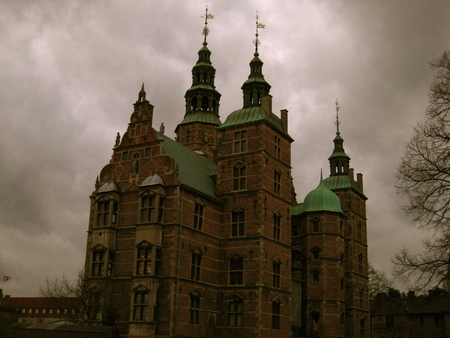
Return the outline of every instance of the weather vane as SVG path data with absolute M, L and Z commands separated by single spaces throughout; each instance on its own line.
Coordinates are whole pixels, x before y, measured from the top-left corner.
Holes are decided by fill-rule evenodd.
M 339 129 L 339 125 L 341 122 L 339 120 L 339 112 L 340 108 L 337 98 L 336 99 L 336 103 L 335 101 L 336 109 L 336 118 L 337 134 L 341 133 L 340 132 Z
M 255 55 L 258 55 L 258 47 L 260 44 L 259 38 L 259 34 L 258 29 L 260 28 L 264 29 L 265 27 L 266 26 L 258 22 L 259 20 L 258 12 L 257 11 L 256 18 L 256 30 L 254 43 L 255 45 Z
M 208 6 L 206 6 L 205 16 L 203 16 L 201 17 L 205 19 L 205 27 L 203 29 L 202 33 L 204 36 L 204 42 L 206 45 L 206 41 L 207 35 L 208 35 L 210 30 L 209 29 L 207 25 L 208 25 L 208 19 L 214 19 L 214 15 L 208 13 Z

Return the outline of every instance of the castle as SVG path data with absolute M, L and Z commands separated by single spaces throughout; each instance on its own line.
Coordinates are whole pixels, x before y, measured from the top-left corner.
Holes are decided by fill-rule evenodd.
M 89 290 L 88 306 L 96 320 L 118 327 L 123 337 L 283 337 L 296 336 L 343 337 L 369 337 L 368 263 L 365 200 L 361 173 L 355 178 L 338 128 L 331 157 L 329 178 L 320 178 L 318 187 L 307 195 L 303 203 L 297 204 L 291 173 L 291 137 L 288 132 L 288 111 L 282 109 L 279 117 L 272 112 L 271 87 L 264 77 L 256 39 L 254 56 L 250 63 L 250 74 L 242 86 L 243 96 L 242 108 L 230 113 L 222 124 L 219 115 L 220 94 L 214 85 L 215 69 L 212 65 L 205 37 L 192 73 L 192 86 L 185 92 L 185 118 L 176 126 L 176 140 L 165 135 L 163 125 L 157 131 L 152 124 L 154 109 L 142 85 L 126 133 L 117 136 L 111 161 L 101 171 L 91 198 L 85 269 L 86 284 Z

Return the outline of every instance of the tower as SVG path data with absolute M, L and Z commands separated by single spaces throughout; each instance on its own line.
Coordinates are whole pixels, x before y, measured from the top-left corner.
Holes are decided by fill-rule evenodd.
M 350 167 L 350 159 L 344 150 L 342 138 L 339 129 L 339 119 L 337 114 L 337 132 L 334 141 L 334 150 L 329 158 L 330 166 L 330 176 L 323 180 L 321 175 L 319 186 L 308 194 L 302 204 L 294 205 L 292 209 L 292 281 L 293 299 L 292 324 L 294 331 L 299 331 L 303 335 L 311 335 L 312 326 L 318 326 L 319 336 L 334 337 L 366 337 L 370 336 L 369 323 L 367 243 L 365 208 L 366 197 L 363 192 L 362 174 L 357 174 L 358 180 L 354 180 L 353 171 Z M 339 109 L 336 101 L 337 113 Z
M 219 141 L 217 157 L 217 196 L 225 201 L 223 218 L 227 225 L 224 241 L 225 246 L 224 255 L 230 259 L 230 270 L 238 266 L 243 270 L 238 280 L 231 279 L 229 289 L 222 291 L 228 302 L 228 307 L 245 307 L 243 324 L 247 334 L 259 337 L 285 336 L 289 335 L 290 319 L 290 210 L 292 194 L 290 151 L 292 139 L 287 132 L 287 124 L 272 112 L 272 98 L 269 93 L 270 85 L 265 81 L 262 71 L 263 64 L 258 55 L 258 21 L 254 57 L 250 63 L 250 75 L 242 87 L 243 93 L 243 107 L 231 113 L 223 124 L 217 128 Z M 287 123 L 287 110 L 282 113 Z
M 178 142 L 192 150 L 200 151 L 206 154 L 210 159 L 214 159 L 215 152 L 217 148 L 217 142 L 216 127 L 220 126 L 221 122 L 219 118 L 219 104 L 221 95 L 215 88 L 214 80 L 216 71 L 210 60 L 211 52 L 207 46 L 207 36 L 209 32 L 208 23 L 208 18 L 212 19 L 213 17 L 206 8 L 205 21 L 205 26 L 203 30 L 204 39 L 202 48 L 198 51 L 198 60 L 192 71 L 192 86 L 186 91 L 185 98 L 185 115 L 183 120 L 177 127 L 175 131 Z

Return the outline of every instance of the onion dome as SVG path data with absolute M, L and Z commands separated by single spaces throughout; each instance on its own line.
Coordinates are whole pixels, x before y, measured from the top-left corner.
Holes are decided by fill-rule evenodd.
M 300 214 L 306 212 L 324 212 L 322 211 L 331 212 L 336 212 L 344 214 L 342 210 L 341 205 L 339 198 L 333 191 L 326 187 L 323 182 L 322 175 L 318 187 L 309 193 L 305 198 L 304 202 L 301 206 L 301 210 L 297 213 Z
M 147 186 L 160 185 L 165 185 L 165 184 L 161 176 L 157 174 L 153 174 L 145 179 L 141 185 L 141 187 Z

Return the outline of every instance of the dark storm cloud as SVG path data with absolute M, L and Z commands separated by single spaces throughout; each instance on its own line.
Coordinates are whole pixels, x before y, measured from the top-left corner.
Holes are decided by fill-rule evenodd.
M 169 137 L 184 115 L 184 92 L 191 84 L 191 71 L 202 43 L 204 4 L 187 1 L 32 1 L 28 0 L 0 3 L 0 68 L 2 83 L 0 95 L 0 149 L 2 177 L 0 181 L 0 273 L 14 277 L 2 287 L 13 296 L 35 295 L 47 276 L 75 276 L 83 262 L 90 196 L 97 175 L 110 158 L 116 132 L 124 133 L 141 84 L 145 82 L 147 97 L 155 107 L 154 127 L 164 122 Z M 422 118 L 427 105 L 427 91 L 433 75 L 428 62 L 441 54 L 448 46 L 450 4 L 439 1 L 282 1 L 246 1 L 241 3 L 213 0 L 208 6 L 215 19 L 210 21 L 211 32 L 207 39 L 216 73 L 216 88 L 222 95 L 220 113 L 223 122 L 230 112 L 242 106 L 241 86 L 248 76 L 249 64 L 254 52 L 255 13 L 259 10 L 259 21 L 267 26 L 260 33 L 260 56 L 264 63 L 263 73 L 271 85 L 275 112 L 285 108 L 289 110 L 289 131 L 293 138 L 293 175 L 299 202 L 318 184 L 321 167 L 328 174 L 328 157 L 333 149 L 335 102 L 337 97 L 341 107 L 341 129 L 345 147 L 355 171 L 363 173 L 368 203 L 370 259 L 378 269 L 390 272 L 390 256 L 404 245 L 419 245 L 422 234 L 410 227 L 400 208 L 405 201 L 394 193 L 394 174 L 414 124 Z

